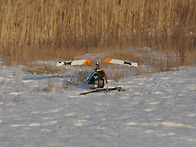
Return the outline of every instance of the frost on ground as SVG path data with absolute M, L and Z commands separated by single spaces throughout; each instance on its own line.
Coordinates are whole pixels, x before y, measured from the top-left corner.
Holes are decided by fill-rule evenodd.
M 174 147 L 196 147 L 196 67 L 185 67 L 177 71 L 158 73 L 146 75 L 128 77 L 118 82 L 112 81 L 107 86 L 121 86 L 127 91 L 119 92 L 114 91 L 105 93 L 103 92 L 82 96 L 78 94 L 86 90 L 79 88 L 67 88 L 65 83 L 69 84 L 74 76 L 68 73 L 61 75 L 32 75 L 22 70 L 23 67 L 19 66 L 9 67 L 1 65 L 0 74 L 0 143 L 2 147 L 20 147 L 49 146 L 53 147 L 60 146 L 80 147 L 103 146 L 119 147 L 136 146 L 145 146 L 157 147 L 161 146 Z

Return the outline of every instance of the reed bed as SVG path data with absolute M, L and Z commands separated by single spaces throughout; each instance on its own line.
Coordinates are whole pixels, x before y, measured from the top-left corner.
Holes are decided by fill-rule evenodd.
M 151 1 L 145 0 L 0 0 L 0 54 L 2 54 L 7 64 L 15 63 L 24 63 L 39 60 L 64 59 L 71 59 L 75 56 L 87 53 L 108 51 L 117 52 L 123 48 L 131 45 L 139 47 L 148 46 L 160 52 L 175 53 L 177 54 L 181 65 L 186 64 L 187 55 L 191 54 L 192 58 L 196 57 L 196 0 L 155 0 Z M 128 50 L 125 54 L 129 54 Z

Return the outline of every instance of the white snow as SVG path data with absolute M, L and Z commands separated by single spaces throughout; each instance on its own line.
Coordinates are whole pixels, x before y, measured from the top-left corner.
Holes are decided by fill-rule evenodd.
M 117 91 L 96 93 L 85 95 L 78 95 L 86 90 L 72 86 L 73 87 L 65 87 L 73 82 L 70 79 L 77 77 L 70 74 L 72 72 L 66 72 L 61 75 L 32 75 L 24 71 L 22 66 L 18 66 L 8 67 L 1 64 L 0 73 L 0 147 L 34 147 L 41 146 L 62 147 L 66 146 L 75 147 L 98 147 L 102 146 L 113 147 L 125 147 L 129 146 L 140 147 L 158 147 L 162 146 L 173 147 L 196 147 L 196 67 L 182 67 L 179 71 L 174 71 L 128 77 L 117 82 L 110 80 L 108 87 L 122 86 L 126 91 L 118 92 Z

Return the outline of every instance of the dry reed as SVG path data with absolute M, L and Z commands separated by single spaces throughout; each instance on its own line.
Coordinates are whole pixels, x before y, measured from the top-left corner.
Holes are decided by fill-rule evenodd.
M 179 55 L 179 61 L 181 65 L 185 64 L 187 58 L 187 54 L 192 54 L 196 57 L 195 47 L 196 48 L 196 0 L 156 0 L 152 1 L 142 0 L 60 0 L 2 0 L 0 3 L 0 54 L 3 54 L 7 64 L 15 62 L 23 63 L 38 60 L 63 59 L 61 58 L 69 59 L 85 53 L 106 51 L 112 48 L 112 52 L 118 51 L 123 47 L 132 45 L 139 46 L 149 46 L 156 50 L 163 52 L 174 52 Z

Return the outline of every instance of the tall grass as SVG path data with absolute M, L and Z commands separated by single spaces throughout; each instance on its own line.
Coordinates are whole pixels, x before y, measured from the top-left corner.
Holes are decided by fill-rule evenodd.
M 133 45 L 138 46 L 149 46 L 160 51 L 171 51 L 177 53 L 183 65 L 187 53 L 194 52 L 195 56 L 196 40 L 196 0 L 155 0 L 151 1 L 145 0 L 0 0 L 0 54 L 4 55 L 6 61 L 28 62 L 34 60 L 45 59 L 72 58 L 76 55 L 91 52 L 99 52 L 107 49 L 111 49 L 114 51 L 125 46 Z

